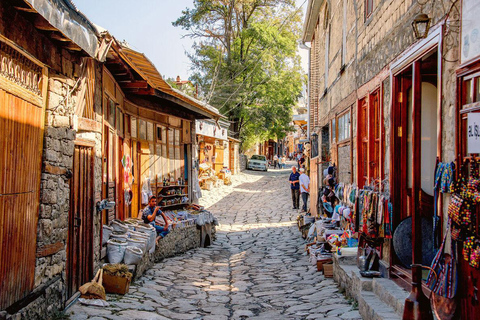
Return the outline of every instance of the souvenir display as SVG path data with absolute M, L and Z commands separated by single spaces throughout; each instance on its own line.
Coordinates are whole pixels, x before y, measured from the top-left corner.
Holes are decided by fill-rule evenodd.
M 471 267 L 480 268 L 480 240 L 478 237 L 478 222 L 476 216 L 477 205 L 480 201 L 480 180 L 478 160 L 466 160 L 461 167 L 458 175 L 458 179 L 453 183 L 453 193 L 448 206 L 448 215 L 451 220 L 451 230 L 450 232 L 452 240 L 463 243 L 462 255 L 464 260 L 468 262 Z M 466 176 L 469 177 L 467 182 Z

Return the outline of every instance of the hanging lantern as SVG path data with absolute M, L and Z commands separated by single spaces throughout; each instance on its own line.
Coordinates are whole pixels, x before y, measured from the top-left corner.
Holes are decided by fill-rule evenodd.
M 422 13 L 419 13 L 415 18 L 412 23 L 412 27 L 416 38 L 417 40 L 425 38 L 428 36 L 431 20 L 426 14 Z

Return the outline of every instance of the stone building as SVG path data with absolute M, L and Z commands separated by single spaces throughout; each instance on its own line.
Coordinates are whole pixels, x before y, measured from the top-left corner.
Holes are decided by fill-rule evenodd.
M 76 135 L 72 125 L 76 95 L 75 90 L 85 61 L 95 56 L 98 44 L 95 27 L 68 1 L 1 1 L 0 6 L 0 53 L 1 57 L 0 90 L 0 137 L 1 161 L 0 174 L 1 178 L 0 205 L 1 218 L 0 237 L 2 244 L 0 251 L 0 318 L 13 314 L 18 318 L 35 319 L 62 308 L 66 300 L 66 272 L 68 224 L 70 192 L 69 181 L 71 175 Z
M 466 136 L 457 130 L 463 126 L 456 121 L 460 115 L 456 108 L 461 100 L 457 75 L 463 68 L 460 54 L 462 5 L 475 7 L 472 1 L 452 1 L 377 0 L 351 1 L 309 0 L 303 30 L 303 42 L 310 44 L 309 82 L 310 132 L 318 134 L 318 156 L 311 159 L 311 167 L 317 167 L 317 174 L 312 177 L 321 187 L 326 166 L 334 164 L 337 168 L 337 182 L 346 185 L 355 183 L 359 188 L 368 186 L 389 197 L 393 205 L 393 230 L 407 217 L 419 220 L 421 215 L 430 221 L 438 219 L 439 239 L 444 235 L 448 221 L 447 208 L 451 196 L 447 193 L 441 194 L 438 199 L 434 197 L 434 176 L 437 163 L 461 162 L 459 151 Z M 391 278 L 409 290 L 411 271 L 402 266 L 393 248 L 392 240 L 386 238 L 381 241 L 381 257 L 380 266 L 383 276 Z M 426 35 L 422 38 L 414 33 L 413 26 L 421 26 L 420 13 L 426 14 L 430 20 Z M 462 296 L 463 317 L 468 318 L 478 311 Z M 479 272 L 470 267 L 471 277 L 461 279 L 465 289 L 473 292 L 469 281 L 479 278 Z M 312 207 L 319 208 L 318 193 L 311 196 Z M 414 251 L 414 262 L 419 259 Z M 467 73 L 476 69 L 471 67 Z
M 142 54 L 117 41 L 107 32 L 94 25 L 68 0 L 10 0 L 0 2 L 0 152 L 0 270 L 0 318 L 29 319 L 52 318 L 72 302 L 79 286 L 91 279 L 102 262 L 105 252 L 101 242 L 102 225 L 117 219 L 136 218 L 141 205 L 141 182 L 149 178 L 151 190 L 156 193 L 163 177 L 185 181 L 184 193 L 191 199 L 192 189 L 191 183 L 192 164 L 195 160 L 195 119 L 220 118 L 218 110 L 170 87 L 150 61 Z M 170 240 L 187 239 L 185 244 L 166 243 L 155 257 L 166 255 L 171 248 L 183 249 L 199 245 L 201 240 L 194 226 L 176 233 Z M 115 207 L 109 211 L 98 212 L 95 205 L 102 199 L 115 200 Z M 137 180 L 126 181 L 127 157 L 134 161 L 130 169 Z M 132 194 L 127 203 L 125 193 Z

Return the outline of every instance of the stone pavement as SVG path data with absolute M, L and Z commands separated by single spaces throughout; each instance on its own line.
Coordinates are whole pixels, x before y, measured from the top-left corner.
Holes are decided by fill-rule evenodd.
M 204 196 L 200 202 L 216 215 L 221 225 L 217 229 L 217 239 L 211 247 L 195 249 L 183 255 L 167 259 L 157 264 L 129 288 L 130 292 L 124 296 L 108 295 L 109 307 L 103 308 L 82 306 L 78 303 L 67 311 L 71 319 L 216 319 L 361 319 L 359 313 L 349 304 L 332 279 L 326 279 L 310 265 L 304 251 L 304 243 L 297 229 L 295 222 L 298 211 L 292 209 L 288 179 L 289 170 L 271 170 L 265 173 L 247 171 L 234 177 L 231 185 L 204 192 Z

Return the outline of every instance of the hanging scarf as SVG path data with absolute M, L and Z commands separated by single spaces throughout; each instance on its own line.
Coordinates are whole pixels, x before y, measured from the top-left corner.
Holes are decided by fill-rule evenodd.
M 385 232 L 385 238 L 389 239 L 392 238 L 392 230 L 393 210 L 393 205 L 388 201 L 386 201 L 385 212 L 385 229 L 384 234 Z

